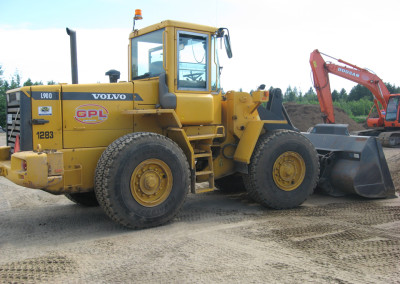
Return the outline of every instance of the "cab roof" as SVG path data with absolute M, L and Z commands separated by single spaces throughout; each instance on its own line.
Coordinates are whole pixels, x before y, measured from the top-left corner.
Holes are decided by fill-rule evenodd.
M 172 27 L 181 28 L 200 31 L 213 33 L 217 31 L 217 28 L 203 25 L 196 24 L 177 21 L 170 20 L 166 20 L 159 23 L 142 28 L 142 29 L 131 32 L 129 37 L 130 39 L 137 36 L 151 32 L 157 30 L 167 27 Z

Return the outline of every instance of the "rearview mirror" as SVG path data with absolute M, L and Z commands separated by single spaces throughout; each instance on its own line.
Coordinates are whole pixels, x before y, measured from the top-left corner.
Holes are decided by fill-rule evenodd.
M 229 35 L 224 35 L 224 37 L 225 47 L 228 58 L 232 58 L 232 53 L 230 40 L 229 33 L 227 34 Z
M 215 33 L 217 38 L 224 38 L 225 47 L 228 58 L 232 58 L 232 52 L 230 38 L 229 34 L 229 30 L 226 28 L 219 28 Z M 227 33 L 226 35 L 225 33 L 225 29 Z

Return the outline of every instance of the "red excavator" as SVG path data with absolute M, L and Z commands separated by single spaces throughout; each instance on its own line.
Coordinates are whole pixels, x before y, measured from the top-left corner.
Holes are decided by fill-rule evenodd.
M 391 94 L 381 79 L 369 70 L 362 68 L 342 60 L 329 56 L 314 49 L 310 56 L 310 63 L 312 70 L 314 82 L 314 86 L 316 90 L 323 118 L 325 123 L 331 124 L 335 123 L 334 111 L 332 101 L 332 97 L 329 80 L 329 73 L 331 73 L 364 86 L 370 90 L 374 97 L 374 105 L 369 114 L 367 120 L 367 124 L 371 129 L 359 132 L 358 135 L 375 136 L 377 135 L 383 146 L 389 147 L 393 147 L 400 144 L 399 102 L 400 100 L 400 94 Z M 336 64 L 331 62 L 327 62 L 323 59 L 322 55 L 335 60 L 343 65 Z M 370 117 L 374 108 L 376 108 L 378 117 Z

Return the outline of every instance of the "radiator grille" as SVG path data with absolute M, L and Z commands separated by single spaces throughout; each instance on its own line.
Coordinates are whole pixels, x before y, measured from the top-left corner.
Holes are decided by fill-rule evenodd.
M 20 136 L 21 128 L 21 107 L 20 92 L 16 91 L 7 93 L 7 145 L 11 147 L 11 152 L 14 153 L 15 142 L 17 136 Z

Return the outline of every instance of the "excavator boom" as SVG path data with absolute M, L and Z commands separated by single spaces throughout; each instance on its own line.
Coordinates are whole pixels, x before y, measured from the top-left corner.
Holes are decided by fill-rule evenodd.
M 335 123 L 332 99 L 329 80 L 329 73 L 336 75 L 364 86 L 370 90 L 374 97 L 374 103 L 378 111 L 379 118 L 377 126 L 384 126 L 384 110 L 386 110 L 390 95 L 390 93 L 384 83 L 377 75 L 366 69 L 357 66 L 340 59 L 337 59 L 322 53 L 315 49 L 310 56 L 310 64 L 312 69 L 314 84 L 320 104 L 321 111 L 324 115 L 324 123 Z M 344 65 L 335 64 L 330 62 L 325 62 L 322 56 L 323 55 L 331 58 Z M 378 102 L 380 103 L 383 108 L 379 106 Z
M 314 87 L 317 93 L 318 99 L 320 103 L 321 112 L 323 113 L 323 118 L 325 123 L 335 123 L 334 111 L 333 106 L 329 78 L 328 74 L 329 74 L 328 70 L 325 67 L 325 62 L 318 50 L 315 50 L 310 57 L 310 62 L 312 70 L 313 77 Z

